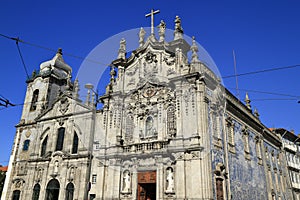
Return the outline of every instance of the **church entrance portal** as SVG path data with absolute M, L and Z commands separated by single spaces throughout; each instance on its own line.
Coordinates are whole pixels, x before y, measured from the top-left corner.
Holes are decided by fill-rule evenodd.
M 156 171 L 149 171 L 145 172 L 139 172 L 138 175 L 138 200 L 156 200 Z

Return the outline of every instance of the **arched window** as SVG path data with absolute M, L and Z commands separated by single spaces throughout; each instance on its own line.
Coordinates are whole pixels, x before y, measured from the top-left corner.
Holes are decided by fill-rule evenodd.
M 170 136 L 174 136 L 176 132 L 176 124 L 175 109 L 173 106 L 170 106 L 167 110 L 167 129 L 168 133 Z
M 29 148 L 30 140 L 28 139 L 24 141 L 23 146 L 23 151 L 27 151 Z
M 30 111 L 32 111 L 36 110 L 38 99 L 39 91 L 37 88 L 33 93 L 31 104 Z
M 56 151 L 61 151 L 63 148 L 64 136 L 65 132 L 65 128 L 62 127 L 58 129 L 58 133 L 56 147 Z
M 37 185 L 36 183 L 33 189 L 33 191 L 32 200 L 38 200 L 39 198 L 40 190 L 40 186 L 37 182 Z
M 146 125 L 146 137 L 149 136 L 153 135 L 154 131 L 153 133 L 153 118 L 150 116 L 148 116 L 145 123 Z
M 72 154 L 76 154 L 78 151 L 78 136 L 76 132 L 74 132 L 73 141 L 72 150 Z
M 12 200 L 19 200 L 20 198 L 20 190 L 15 190 L 14 192 L 13 190 Z
M 66 189 L 66 200 L 73 200 L 74 188 L 74 187 L 73 183 L 68 183 Z
M 59 182 L 55 179 L 51 179 L 47 185 L 46 192 L 46 200 L 58 200 L 59 198 L 59 192 L 60 186 Z
M 46 152 L 47 144 L 48 136 L 45 136 L 47 137 L 43 140 L 41 148 L 41 156 L 44 156 Z

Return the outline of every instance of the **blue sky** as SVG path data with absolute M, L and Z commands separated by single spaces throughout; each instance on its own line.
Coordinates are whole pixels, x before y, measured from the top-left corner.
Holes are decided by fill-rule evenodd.
M 63 52 L 82 57 L 86 57 L 92 49 L 101 42 L 114 35 L 130 29 L 149 26 L 151 21 L 144 16 L 153 8 L 162 11 L 154 17 L 156 26 L 162 18 L 166 22 L 167 28 L 173 29 L 175 16 L 180 15 L 185 33 L 190 36 L 194 35 L 199 43 L 206 49 L 217 65 L 222 76 L 234 74 L 232 50 L 235 51 L 237 63 L 237 72 L 241 73 L 300 64 L 300 14 L 299 9 L 300 3 L 296 1 L 175 1 L 168 0 L 160 1 L 135 1 L 131 0 L 123 1 L 74 1 L 70 2 L 60 1 L 6 1 L 2 0 L 0 6 L 0 33 L 52 49 L 63 48 Z M 296 97 L 270 95 L 263 93 L 249 92 L 253 107 L 257 108 L 261 116 L 261 121 L 269 127 L 282 127 L 288 129 L 294 129 L 296 133 L 300 132 L 299 114 L 300 106 L 297 102 L 300 96 L 299 91 L 299 82 L 300 66 L 289 69 L 238 77 L 241 101 L 245 96 L 245 90 L 254 90 L 267 92 L 288 94 Z M 23 104 L 26 88 L 26 76 L 14 41 L 0 37 L 0 63 L 1 67 L 0 82 L 0 94 L 16 104 Z M 20 120 L 22 106 L 6 108 L 0 107 L 0 139 L 1 145 L 0 164 L 7 165 L 15 133 L 15 126 Z M 20 47 L 29 73 L 39 68 L 40 63 L 53 57 L 55 52 L 20 43 Z M 75 74 L 83 60 L 64 55 L 64 59 L 73 69 Z M 225 85 L 235 94 L 235 78 L 223 79 Z M 104 67 L 99 64 L 99 69 Z

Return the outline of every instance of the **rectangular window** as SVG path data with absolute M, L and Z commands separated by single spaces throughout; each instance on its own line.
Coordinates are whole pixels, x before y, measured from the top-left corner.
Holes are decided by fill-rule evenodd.
M 28 151 L 30 142 L 30 140 L 25 140 L 23 146 L 23 151 Z
M 95 174 L 93 174 L 92 177 L 92 184 L 95 184 L 97 179 L 97 175 Z
M 90 200 L 94 200 L 96 198 L 96 194 L 90 194 Z
M 58 129 L 58 133 L 56 147 L 56 151 L 61 151 L 63 148 L 64 138 L 65 128 L 61 127 L 63 128 L 60 128 Z
M 72 154 L 76 154 L 78 151 L 78 136 L 76 132 L 74 132 L 73 143 L 72 150 Z

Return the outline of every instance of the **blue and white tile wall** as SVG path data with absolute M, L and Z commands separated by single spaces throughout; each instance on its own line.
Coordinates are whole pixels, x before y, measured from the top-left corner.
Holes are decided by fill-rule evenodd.
M 236 153 L 228 153 L 229 165 L 229 171 L 232 200 L 262 200 L 267 199 L 266 178 L 263 166 L 258 163 L 256 152 L 255 134 L 249 130 L 249 137 L 250 159 L 245 158 L 244 142 L 243 138 L 242 125 L 236 121 L 234 123 L 234 134 Z

